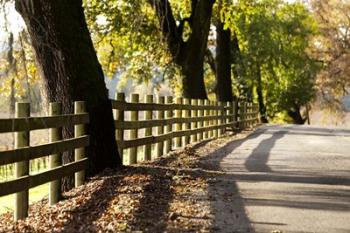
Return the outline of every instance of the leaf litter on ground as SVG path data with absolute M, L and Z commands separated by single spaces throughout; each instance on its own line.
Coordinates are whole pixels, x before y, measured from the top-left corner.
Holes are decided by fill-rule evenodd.
M 247 137 L 247 133 L 234 135 L 228 135 L 215 140 L 209 140 L 187 146 L 183 149 L 171 152 L 168 156 L 162 157 L 152 161 L 133 166 L 128 166 L 118 170 L 107 169 L 99 175 L 92 178 L 85 184 L 68 192 L 64 193 L 63 200 L 53 206 L 49 206 L 47 199 L 32 204 L 29 209 L 29 215 L 26 219 L 15 222 L 11 211 L 0 215 L 0 232 L 107 232 L 207 232 L 220 231 L 220 226 L 216 225 L 215 212 L 212 201 L 226 201 L 228 196 L 234 197 L 234 193 L 224 195 L 220 194 L 210 193 L 208 185 L 217 182 L 217 178 L 224 174 L 216 167 L 211 167 L 211 158 L 206 157 L 210 154 L 213 155 L 228 143 L 239 138 Z

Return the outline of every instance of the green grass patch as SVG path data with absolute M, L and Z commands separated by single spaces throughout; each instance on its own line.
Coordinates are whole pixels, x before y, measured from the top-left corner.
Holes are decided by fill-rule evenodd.
M 30 204 L 41 200 L 48 197 L 49 186 L 49 182 L 45 184 L 41 185 L 34 188 L 30 189 L 29 194 L 29 200 Z M 0 214 L 10 211 L 13 211 L 14 209 L 14 205 L 15 199 L 14 201 L 15 195 L 13 194 L 5 196 L 1 197 L 0 198 Z

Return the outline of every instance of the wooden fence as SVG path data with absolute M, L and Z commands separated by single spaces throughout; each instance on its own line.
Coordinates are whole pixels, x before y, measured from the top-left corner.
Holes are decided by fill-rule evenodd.
M 85 133 L 85 126 L 89 121 L 89 117 L 85 110 L 85 103 L 80 101 L 75 103 L 75 110 L 74 114 L 62 115 L 62 105 L 59 103 L 51 103 L 49 117 L 30 117 L 30 105 L 27 103 L 16 103 L 16 116 L 12 119 L 0 119 L 0 133 L 15 132 L 15 149 L 0 152 L 0 166 L 15 163 L 15 179 L 0 183 L 0 196 L 2 196 L 15 193 L 15 202 L 14 219 L 16 220 L 25 218 L 28 213 L 29 194 L 29 189 L 45 183 L 50 182 L 49 191 L 49 203 L 53 204 L 59 201 L 61 194 L 60 178 L 75 174 L 75 185 L 78 186 L 84 182 L 85 175 L 84 171 L 88 166 L 84 148 L 89 145 L 89 138 Z M 50 139 L 50 143 L 36 146 L 30 146 L 30 131 L 49 128 Z M 46 156 L 49 155 L 49 170 L 35 174 L 29 174 L 29 161 L 35 159 Z M 68 139 L 62 139 L 62 126 L 74 125 L 75 129 L 75 133 L 74 138 Z M 75 162 L 62 165 L 62 152 L 75 150 Z
M 190 143 L 199 141 L 215 137 L 219 137 L 225 132 L 229 130 L 233 131 L 245 129 L 253 126 L 259 122 L 258 104 L 230 102 L 223 103 L 204 100 L 177 98 L 173 102 L 173 97 L 169 96 L 165 97 L 160 96 L 155 103 L 153 95 L 147 95 L 143 103 L 139 102 L 139 94 L 132 94 L 130 98 L 131 102 L 126 102 L 124 93 L 118 93 L 116 99 L 112 103 L 115 115 L 116 138 L 120 154 L 128 158 L 123 160 L 125 164 L 134 164 L 141 160 L 149 160 L 166 154 L 174 148 L 183 147 Z M 125 132 L 129 132 L 129 139 L 125 138 Z M 144 131 L 144 136 L 139 136 L 142 128 Z M 142 152 L 138 153 L 140 147 L 144 147 Z M 126 116 L 129 111 L 129 120 L 126 120 Z M 139 119 L 141 114 L 143 119 Z

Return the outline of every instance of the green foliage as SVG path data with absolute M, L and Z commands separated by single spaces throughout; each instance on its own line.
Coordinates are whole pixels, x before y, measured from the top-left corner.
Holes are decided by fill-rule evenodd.
M 296 106 L 299 107 L 303 106 L 313 99 L 314 93 L 315 77 L 320 67 L 308 54 L 311 39 L 317 32 L 317 26 L 310 13 L 303 4 L 298 3 L 288 4 L 279 0 L 258 0 L 254 1 L 240 1 L 235 4 L 226 3 L 221 13 L 222 20 L 225 20 L 225 25 L 237 34 L 242 55 L 244 70 L 242 77 L 236 77 L 239 90 L 243 85 L 256 86 L 258 81 L 257 75 L 260 69 L 262 82 L 263 91 L 269 115 L 273 117 L 276 113 L 284 111 L 294 111 Z
M 103 1 L 91 0 L 84 1 L 87 22 L 90 29 L 97 53 L 100 62 L 106 75 L 111 78 L 117 72 L 123 72 L 123 77 L 141 82 L 146 81 L 152 78 L 155 69 L 161 69 L 165 70 L 170 61 L 170 57 L 166 51 L 166 47 L 161 39 L 161 35 L 158 26 L 158 22 L 154 11 L 145 0 L 139 1 L 128 1 L 124 0 L 116 1 L 101 0 Z

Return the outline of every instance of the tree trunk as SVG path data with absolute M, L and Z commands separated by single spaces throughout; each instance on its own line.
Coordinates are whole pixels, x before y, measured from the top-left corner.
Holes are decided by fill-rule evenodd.
M 182 19 L 178 23 L 174 18 L 170 4 L 168 0 L 148 0 L 149 3 L 155 8 L 163 35 L 163 37 L 167 44 L 170 52 L 175 63 L 181 67 L 183 78 L 183 96 L 187 98 L 202 99 L 206 99 L 207 95 L 204 82 L 204 59 L 207 48 L 207 44 L 211 20 L 212 10 L 215 0 L 197 0 L 191 2 L 191 14 L 189 18 Z M 185 22 L 188 22 L 191 28 L 191 32 L 188 41 L 184 41 L 182 37 Z
M 303 125 L 307 119 L 308 118 L 303 118 L 300 112 L 300 106 L 296 105 L 295 105 L 294 109 L 288 111 L 288 115 L 292 118 L 294 124 L 296 124 Z
M 217 100 L 224 102 L 233 101 L 232 81 L 231 78 L 231 61 L 232 63 L 231 54 L 231 33 L 229 29 L 225 30 L 224 25 L 220 20 L 216 26 L 217 35 L 216 56 L 216 78 L 217 82 L 216 87 L 216 92 Z
M 46 87 L 48 100 L 51 102 L 63 102 L 63 113 L 72 113 L 73 109 L 73 101 L 82 100 L 86 102 L 90 118 L 90 123 L 88 126 L 88 133 L 90 136 L 90 145 L 87 152 L 89 159 L 89 168 L 87 172 L 88 175 L 93 175 L 101 171 L 107 167 L 116 167 L 122 164 L 119 156 L 115 139 L 115 132 L 111 104 L 104 81 L 104 76 L 100 65 L 98 61 L 86 23 L 81 0 L 16 0 L 16 9 L 23 17 L 29 32 L 36 55 L 37 60 L 42 72 Z M 73 137 L 73 126 L 64 129 L 64 137 Z M 69 158 L 65 157 L 63 163 L 70 162 L 73 158 Z
M 257 82 L 257 93 L 258 97 L 259 109 L 261 120 L 262 123 L 268 123 L 268 121 L 266 115 L 266 107 L 264 102 L 264 98 L 262 88 L 262 82 L 260 66 L 258 64 L 257 66 L 256 74 Z

